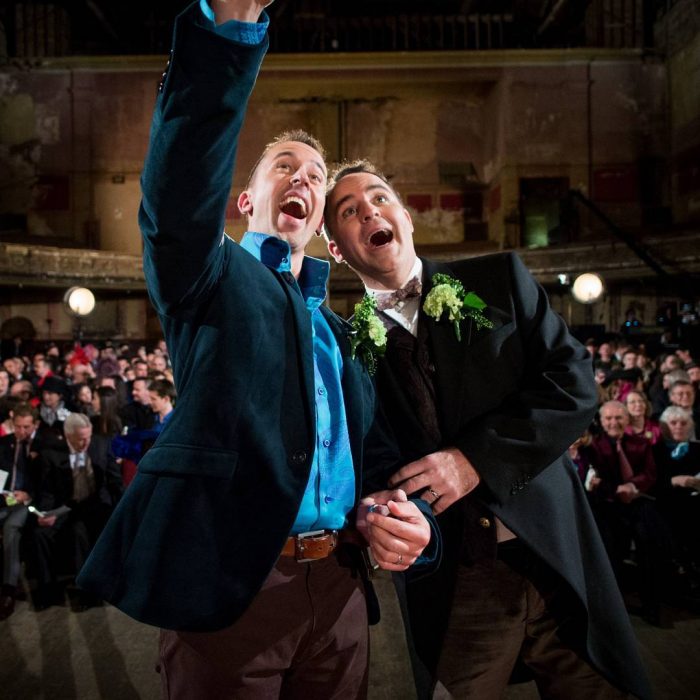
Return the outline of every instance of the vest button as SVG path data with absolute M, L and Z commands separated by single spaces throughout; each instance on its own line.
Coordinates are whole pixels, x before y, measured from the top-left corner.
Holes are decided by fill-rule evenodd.
M 488 518 L 484 517 L 479 518 L 479 523 L 481 527 L 486 529 L 491 527 L 491 522 Z
M 303 464 L 307 458 L 307 453 L 303 449 L 292 454 L 291 460 L 293 464 L 298 465 Z

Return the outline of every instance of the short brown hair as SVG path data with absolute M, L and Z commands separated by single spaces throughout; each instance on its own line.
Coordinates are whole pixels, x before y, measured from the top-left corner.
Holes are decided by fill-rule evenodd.
M 329 237 L 332 238 L 332 232 L 328 225 L 331 220 L 331 214 L 329 200 L 334 189 L 340 180 L 349 175 L 364 173 L 370 174 L 375 176 L 384 182 L 402 204 L 403 202 L 400 194 L 391 183 L 386 175 L 373 163 L 366 159 L 358 159 L 351 161 L 345 161 L 340 163 L 333 168 L 330 174 L 326 190 L 326 202 L 324 210 L 324 215 L 325 227 Z
M 250 186 L 258 167 L 263 159 L 272 148 L 280 143 L 291 142 L 297 142 L 302 143 L 312 148 L 318 152 L 325 162 L 326 157 L 326 153 L 324 148 L 320 141 L 310 134 L 302 129 L 294 129 L 282 132 L 273 138 L 265 147 L 249 173 L 246 183 L 246 189 Z
M 37 409 L 33 407 L 30 403 L 26 402 L 21 402 L 11 407 L 10 410 L 13 419 L 20 417 L 25 417 L 30 416 L 34 421 L 38 421 L 38 413 Z

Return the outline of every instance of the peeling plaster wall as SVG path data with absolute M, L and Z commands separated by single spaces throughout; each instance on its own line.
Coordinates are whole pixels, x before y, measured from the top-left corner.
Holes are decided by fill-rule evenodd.
M 302 71 L 262 73 L 245 119 L 227 217 L 227 230 L 237 238 L 246 226 L 236 209 L 235 200 L 263 146 L 283 129 L 304 128 L 320 137 L 327 147 L 330 159 L 368 157 L 388 173 L 402 193 L 428 193 L 435 203 L 441 194 L 468 189 L 483 194 L 483 220 L 489 240 L 501 246 L 520 246 L 519 213 L 521 178 L 568 178 L 570 185 L 594 197 L 592 183 L 598 169 L 628 169 L 637 178 L 640 158 L 665 159 L 669 151 L 666 68 L 652 59 L 600 60 L 562 60 L 557 64 L 530 62 L 526 51 L 521 62 L 482 68 L 466 66 L 436 81 L 414 80 L 405 72 L 382 65 L 376 73 L 355 73 L 339 64 L 330 77 L 313 81 Z M 0 214 L 24 215 L 31 234 L 109 250 L 136 253 L 142 249 L 136 219 L 140 196 L 139 183 L 159 73 L 147 70 L 85 70 L 5 70 L 0 76 Z M 674 147 L 687 149 L 700 145 L 696 120 L 700 111 L 700 40 L 696 37 L 673 57 Z M 419 242 L 459 242 L 464 239 L 466 222 L 461 214 L 433 207 L 413 213 Z M 628 200 L 598 202 L 612 218 L 629 229 L 643 221 L 639 195 Z M 37 177 L 67 179 L 68 198 L 57 208 L 46 207 L 47 186 L 36 188 Z M 677 196 L 674 206 L 681 219 L 692 217 L 696 194 Z M 323 242 L 314 240 L 312 253 L 324 255 Z M 455 184 L 460 167 L 464 183 Z M 662 201 L 671 199 L 665 190 L 659 196 Z

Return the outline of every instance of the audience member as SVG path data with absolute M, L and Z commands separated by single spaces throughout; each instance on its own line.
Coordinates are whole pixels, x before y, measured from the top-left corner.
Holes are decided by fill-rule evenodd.
M 670 386 L 668 394 L 669 398 L 669 405 L 677 406 L 686 410 L 691 414 L 693 422 L 691 428 L 690 439 L 695 441 L 695 427 L 700 419 L 700 413 L 696 404 L 696 393 L 695 388 L 689 378 L 687 379 L 678 379 Z
M 27 403 L 14 406 L 12 415 L 13 433 L 0 439 L 0 486 L 2 493 L 0 500 L 0 523 L 2 527 L 3 570 L 2 587 L 0 594 L 0 620 L 6 619 L 13 613 L 21 567 L 20 554 L 20 540 L 28 519 L 28 507 L 35 496 L 39 478 L 38 451 L 40 447 L 36 439 L 36 430 L 38 423 L 36 410 Z
M 88 383 L 80 383 L 72 385 L 73 399 L 73 404 L 77 412 L 82 413 L 91 417 L 95 414 L 93 406 L 93 391 Z
M 94 435 L 103 435 L 111 439 L 122 432 L 122 421 L 119 415 L 119 408 L 117 392 L 115 388 L 107 386 L 101 386 L 94 391 L 92 405 L 94 413 L 91 419 L 94 431 Z
M 650 441 L 652 445 L 656 444 L 659 440 L 661 436 L 661 430 L 658 424 L 651 419 L 651 405 L 643 391 L 633 390 L 626 395 L 625 404 L 629 414 L 629 423 L 625 429 L 625 433 L 632 435 L 639 435 Z
M 9 372 L 3 367 L 0 367 L 0 398 L 7 396 L 9 394 L 10 380 Z
M 151 408 L 155 416 L 154 428 L 158 433 L 162 431 L 171 416 L 176 398 L 176 391 L 173 383 L 165 379 L 152 381 L 149 386 L 149 393 Z
M 121 408 L 120 415 L 123 425 L 130 429 L 150 429 L 154 426 L 155 418 L 154 412 L 151 408 L 151 401 L 149 391 L 149 382 L 143 378 L 135 378 L 132 384 L 131 391 L 132 401 Z
M 596 473 L 586 483 L 592 509 L 618 580 L 622 581 L 622 566 L 630 551 L 630 543 L 634 541 L 640 576 L 640 590 L 644 618 L 652 624 L 659 625 L 661 621 L 661 598 L 665 564 L 670 547 L 670 535 L 649 494 L 656 481 L 656 472 L 651 443 L 642 437 L 624 432 L 629 422 L 629 415 L 626 407 L 618 401 L 608 401 L 600 409 L 600 421 L 603 433 L 595 437 L 591 444 L 591 464 Z
M 693 425 L 690 412 L 678 406 L 669 406 L 660 417 L 660 422 L 663 432 L 663 440 L 655 447 L 655 458 L 657 465 L 657 482 L 655 490 L 660 510 L 670 525 L 680 560 L 686 567 L 695 568 L 700 565 L 700 500 L 696 497 L 700 489 L 700 443 L 689 440 Z
M 63 601 L 63 594 L 58 585 L 59 574 L 68 566 L 72 575 L 77 574 L 123 491 L 120 470 L 110 450 L 110 440 L 105 436 L 94 435 L 90 419 L 82 414 L 73 413 L 66 418 L 64 425 L 65 443 L 42 451 L 41 458 L 42 475 L 40 492 L 37 501 L 37 509 L 43 513 L 37 519 L 37 526 L 33 531 L 37 568 L 38 587 L 35 601 L 38 609 Z M 77 590 L 78 608 L 89 606 L 94 602 Z M 68 545 L 69 555 L 60 559 L 61 545 Z

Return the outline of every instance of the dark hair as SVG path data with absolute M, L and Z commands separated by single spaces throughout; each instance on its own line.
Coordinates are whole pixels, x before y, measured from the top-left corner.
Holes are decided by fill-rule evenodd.
M 326 152 L 319 140 L 307 132 L 301 129 L 293 129 L 281 133 L 274 137 L 270 142 L 266 144 L 261 154 L 251 169 L 246 182 L 246 188 L 249 187 L 261 162 L 270 150 L 277 145 L 286 142 L 296 142 L 304 144 L 316 150 L 325 162 L 326 156 Z
M 330 206 L 330 196 L 340 180 L 349 175 L 364 173 L 370 174 L 375 176 L 385 183 L 397 198 L 399 202 L 403 204 L 401 196 L 391 183 L 385 174 L 375 165 L 370 161 L 366 159 L 358 159 L 353 161 L 348 161 L 342 162 L 333 168 L 330 174 L 326 190 L 326 201 L 324 211 L 324 217 L 325 225 L 329 238 L 332 238 L 332 232 L 329 227 L 329 222 L 332 221 Z
M 31 416 L 34 421 L 38 420 L 38 411 L 30 403 L 21 401 L 13 406 L 11 404 L 10 409 L 13 418 Z
M 99 397 L 100 411 L 98 415 L 94 417 L 94 425 L 95 429 L 98 434 L 113 436 L 121 432 L 122 426 L 122 422 L 118 414 L 118 397 L 116 389 L 108 386 L 97 387 L 95 394 Z
M 6 395 L 0 399 L 0 422 L 7 420 L 11 413 L 14 415 L 17 406 L 28 406 L 31 410 L 31 405 L 23 402 L 21 398 L 17 396 Z
M 174 384 L 166 379 L 157 379 L 149 383 L 148 390 L 155 393 L 162 398 L 169 398 L 173 404 L 177 396 L 176 390 Z

